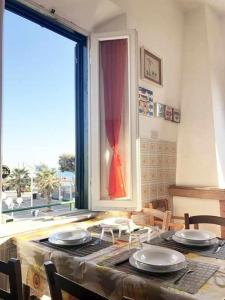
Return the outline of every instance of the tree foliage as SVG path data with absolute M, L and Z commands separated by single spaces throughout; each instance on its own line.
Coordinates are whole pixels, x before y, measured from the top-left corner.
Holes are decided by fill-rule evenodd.
M 13 189 L 15 189 L 17 193 L 17 197 L 21 197 L 22 192 L 29 190 L 31 182 L 31 180 L 29 176 L 29 172 L 27 169 L 23 168 L 14 168 L 10 176 L 6 179 L 4 184 L 6 188 Z
M 59 161 L 58 161 L 60 168 L 61 172 L 65 172 L 66 171 L 71 172 L 75 172 L 75 155 L 71 154 L 61 154 L 63 155 L 59 156 Z
M 35 182 L 37 186 L 39 191 L 43 194 L 46 199 L 47 199 L 48 203 L 50 203 L 52 194 L 59 186 L 60 184 L 60 182 L 55 169 L 48 168 L 48 167 L 44 165 L 45 166 L 40 167 L 39 170 L 36 175 Z

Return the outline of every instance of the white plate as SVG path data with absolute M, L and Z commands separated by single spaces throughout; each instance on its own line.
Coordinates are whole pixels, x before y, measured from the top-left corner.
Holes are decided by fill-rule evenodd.
M 61 246 L 76 246 L 84 244 L 90 242 L 92 239 L 91 235 L 86 238 L 78 240 L 72 241 L 64 241 L 56 239 L 54 236 L 52 236 L 48 238 L 48 240 L 51 244 Z
M 206 241 L 191 241 L 177 237 L 176 235 L 173 235 L 172 238 L 175 242 L 188 246 L 204 247 L 211 246 L 218 243 L 218 239 L 216 238 Z
M 168 267 L 165 269 L 154 268 L 154 267 L 144 264 L 139 262 L 134 259 L 133 254 L 129 259 L 130 264 L 135 268 L 139 270 L 148 272 L 153 273 L 167 273 L 176 272 L 187 267 L 187 263 L 186 261 L 177 265 L 172 266 Z
M 90 233 L 88 231 L 81 229 L 75 229 L 71 231 L 69 231 L 59 232 L 52 235 L 55 239 L 68 242 L 69 241 L 76 241 L 85 239 L 90 236 Z
M 146 264 L 152 267 L 167 267 L 179 264 L 185 262 L 185 256 L 181 253 L 177 251 L 159 246 L 152 245 L 147 248 L 146 248 L 139 250 L 133 254 L 134 259 L 139 262 L 145 264 Z
M 176 232 L 175 235 L 176 236 L 180 238 L 185 239 L 191 241 L 206 241 L 211 240 L 216 238 L 216 235 L 213 233 L 209 231 L 203 230 L 192 230 L 189 229 L 185 230 L 181 230 Z

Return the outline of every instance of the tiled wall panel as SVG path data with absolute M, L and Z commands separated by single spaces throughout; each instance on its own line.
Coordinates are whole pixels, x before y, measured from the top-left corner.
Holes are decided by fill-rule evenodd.
M 169 199 L 168 190 L 168 186 L 176 182 L 176 142 L 171 142 L 141 138 L 141 186 L 142 200 L 143 204 L 156 199 L 162 199 L 166 198 Z

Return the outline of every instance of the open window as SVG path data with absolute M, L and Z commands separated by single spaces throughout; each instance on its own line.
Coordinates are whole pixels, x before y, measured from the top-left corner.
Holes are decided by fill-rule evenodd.
M 0 3 L 0 35 L 4 35 L 4 41 L 0 40 L 0 66 L 2 58 L 1 52 L 4 52 L 4 68 L 0 68 L 0 86 L 3 85 L 3 96 L 0 91 L 0 112 L 4 117 L 0 127 L 0 150 L 2 158 L 0 165 L 0 220 L 1 224 L 1 213 L 4 217 L 3 221 L 9 218 L 20 219 L 66 214 L 77 209 L 88 208 L 88 152 L 87 145 L 88 139 L 87 120 L 88 116 L 87 97 L 88 70 L 87 65 L 87 37 L 67 26 L 52 15 L 37 9 L 35 5 L 27 5 L 21 1 L 7 0 Z M 10 176 L 2 176 L 1 163 L 10 168 L 5 168 Z M 4 105 L 1 104 L 4 97 Z M 4 80 L 2 82 L 2 71 Z
M 138 180 L 140 179 L 139 172 L 138 152 L 139 148 L 137 104 L 137 34 L 135 30 L 128 30 L 130 31 L 103 34 L 94 34 L 91 39 L 91 85 L 90 108 L 90 167 L 91 193 L 90 197 L 92 210 L 119 209 L 124 209 L 133 210 L 137 209 L 140 197 Z

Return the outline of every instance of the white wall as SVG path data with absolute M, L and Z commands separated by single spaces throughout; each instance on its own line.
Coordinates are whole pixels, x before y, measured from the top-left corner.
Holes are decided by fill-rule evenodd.
M 111 32 L 125 30 L 127 29 L 127 17 L 125 13 L 124 13 L 103 23 L 99 24 L 98 25 L 94 27 L 94 32 L 99 32 L 97 33 L 104 32 Z
M 209 50 L 211 73 L 211 85 L 212 99 L 213 113 L 214 123 L 215 137 L 215 141 L 217 164 L 218 186 L 224 189 L 225 185 L 225 140 L 224 136 L 225 128 L 225 46 L 225 35 L 225 23 L 213 10 L 206 6 L 206 18 L 207 22 L 208 42 Z
M 205 8 L 202 7 L 186 14 L 185 18 L 184 45 L 183 75 L 182 86 L 182 103 L 181 107 L 182 121 L 179 127 L 178 150 L 177 173 L 177 184 L 215 186 L 217 185 L 217 179 L 216 158 L 214 132 L 211 91 L 211 83 L 209 57 L 208 43 L 205 13 Z
M 4 13 L 5 1 L 1 1 L 0 4 L 0 158 L 2 157 L 2 142 L 1 144 L 2 136 L 2 100 L 3 94 L 2 96 L 3 78 L 3 49 L 2 45 L 3 37 L 3 23 Z M 2 191 L 2 187 L 0 184 L 0 225 L 2 221 L 2 214 L 1 216 L 2 208 L 2 195 L 1 197 Z M 2 178 L 2 160 L 0 159 L 0 178 Z
M 177 184 L 191 185 L 214 186 L 224 187 L 225 161 L 225 141 L 224 137 L 225 121 L 225 52 L 222 28 L 222 22 L 219 16 L 208 6 L 203 6 L 187 13 L 185 17 L 185 31 L 183 71 L 182 94 L 182 122 L 179 128 L 178 141 Z M 193 214 L 203 214 L 220 215 L 220 210 L 219 201 L 215 200 L 201 199 L 193 199 L 174 197 L 174 211 L 176 215 L 182 215 L 186 212 Z
M 138 32 L 139 42 L 139 47 L 144 46 L 152 52 L 155 53 L 163 59 L 163 87 L 160 87 L 147 81 L 140 80 L 139 84 L 154 91 L 154 101 L 158 101 L 179 108 L 180 106 L 180 93 L 181 71 L 183 32 L 183 14 L 182 12 L 174 0 L 167 1 L 161 0 L 141 0 L 137 1 L 121 0 L 112 0 L 118 5 L 119 5 L 126 14 L 127 18 L 127 27 L 131 29 L 135 28 Z M 140 115 L 140 133 L 141 137 L 151 137 L 153 131 L 158 133 L 158 138 L 164 140 L 173 141 L 177 141 L 177 130 L 179 125 L 161 119 L 153 118 L 149 119 Z M 107 31 L 118 29 L 118 22 L 121 22 L 121 19 L 117 20 L 115 18 L 115 22 L 110 21 L 110 26 L 103 25 L 103 27 L 98 27 L 96 31 L 103 31 L 104 29 Z

